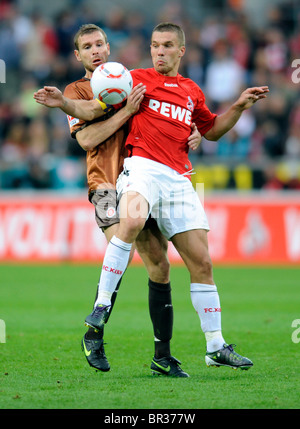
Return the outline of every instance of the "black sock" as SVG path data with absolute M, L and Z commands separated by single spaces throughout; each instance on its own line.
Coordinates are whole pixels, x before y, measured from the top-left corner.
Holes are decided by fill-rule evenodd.
M 111 305 L 110 310 L 108 314 L 108 317 L 105 323 L 107 323 L 108 320 L 112 312 L 112 310 L 114 306 L 117 296 L 118 291 L 122 280 L 122 277 L 117 284 L 116 288 L 112 295 L 111 300 Z M 97 289 L 95 300 L 94 303 L 96 302 L 98 295 L 98 286 Z
M 111 305 L 110 310 L 108 314 L 108 317 L 105 323 L 107 323 L 109 319 L 116 300 L 118 291 L 122 280 L 122 278 L 120 278 L 119 282 L 117 284 L 116 288 L 111 297 Z
M 173 309 L 171 295 L 171 288 L 170 283 L 164 284 L 154 282 L 149 279 L 149 308 L 150 316 L 153 326 L 154 335 L 156 339 L 154 343 L 155 347 L 155 357 L 158 358 L 171 356 L 170 347 L 170 341 L 172 337 L 173 323 Z

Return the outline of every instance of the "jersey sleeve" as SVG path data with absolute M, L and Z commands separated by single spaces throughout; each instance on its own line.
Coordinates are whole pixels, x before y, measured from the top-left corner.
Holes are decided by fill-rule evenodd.
M 133 81 L 133 87 L 140 83 L 147 84 L 149 84 L 149 79 L 144 69 L 134 69 L 130 71 Z
M 76 138 L 76 133 L 81 130 L 94 123 L 107 119 L 115 113 L 115 111 L 122 107 L 122 104 L 112 106 L 104 103 L 96 98 L 102 109 L 106 114 L 91 121 L 86 121 L 67 115 L 68 122 L 72 138 Z M 81 79 L 70 84 L 65 88 L 64 94 L 67 98 L 75 100 L 93 100 L 94 98 L 90 85 L 89 80 L 85 79 Z
M 64 96 L 71 99 L 75 100 L 86 99 L 90 99 L 90 96 L 89 96 L 81 91 L 76 87 L 74 83 L 72 83 L 67 86 L 64 91 Z M 67 115 L 67 118 L 70 130 L 71 136 L 76 139 L 76 133 L 87 126 L 87 122 L 78 118 L 72 117 L 71 115 Z

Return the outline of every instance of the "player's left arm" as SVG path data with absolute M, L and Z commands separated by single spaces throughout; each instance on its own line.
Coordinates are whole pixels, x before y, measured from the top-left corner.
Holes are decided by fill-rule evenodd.
M 34 93 L 34 98 L 38 104 L 42 104 L 48 107 L 57 107 L 67 114 L 73 117 L 81 119 L 85 121 L 91 121 L 105 114 L 105 112 L 102 107 L 98 100 L 87 100 L 81 99 L 75 100 L 65 97 L 62 93 L 58 88 L 49 86 L 45 86 Z M 104 108 L 106 106 L 103 104 Z
M 192 123 L 191 127 L 192 131 L 189 137 L 188 138 L 188 145 L 191 150 L 196 150 L 199 146 L 201 142 L 201 135 L 195 123 Z
M 213 127 L 204 135 L 207 140 L 211 140 L 216 141 L 231 129 L 237 122 L 241 116 L 244 110 L 248 109 L 252 106 L 259 100 L 266 98 L 269 91 L 268 86 L 263 86 L 261 87 L 257 87 L 249 88 L 242 92 L 238 100 L 224 113 L 216 117 L 214 123 Z

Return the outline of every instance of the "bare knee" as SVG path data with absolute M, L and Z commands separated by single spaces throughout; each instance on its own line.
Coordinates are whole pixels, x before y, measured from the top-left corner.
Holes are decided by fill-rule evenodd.
M 133 243 L 140 232 L 143 228 L 146 220 L 140 217 L 135 219 L 133 218 L 129 218 L 121 219 L 117 234 L 118 238 L 119 238 L 123 241 L 129 243 Z
M 181 256 L 190 273 L 191 281 L 193 283 L 214 284 L 212 262 L 209 253 L 208 248 L 207 231 L 200 229 L 196 229 L 177 234 L 172 239 L 174 245 Z
M 169 281 L 170 269 L 170 265 L 169 260 L 165 257 L 159 260 L 150 261 L 147 267 L 149 278 L 153 281 L 157 283 L 168 283 Z
M 158 228 L 155 219 L 150 218 L 147 223 L 147 227 L 138 235 L 136 242 L 136 247 L 146 267 L 149 277 L 153 282 L 160 283 L 169 283 L 170 265 L 168 258 L 168 240 L 163 236 Z
M 148 273 L 150 279 L 157 283 L 168 283 L 170 274 L 170 265 L 167 254 L 167 251 L 157 245 L 151 246 L 151 241 L 146 241 L 136 240 L 136 247 L 138 252 L 144 263 Z
M 197 283 L 212 284 L 214 283 L 213 278 L 213 269 L 212 262 L 209 256 L 208 256 L 197 263 L 193 264 L 189 267 L 190 274 L 192 283 Z

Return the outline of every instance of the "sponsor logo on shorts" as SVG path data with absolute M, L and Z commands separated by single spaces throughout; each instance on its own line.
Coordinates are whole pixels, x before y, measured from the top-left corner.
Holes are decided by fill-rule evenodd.
M 113 218 L 111 217 L 115 216 L 116 212 L 116 209 L 113 207 L 109 207 L 106 212 L 106 216 L 109 218 Z

